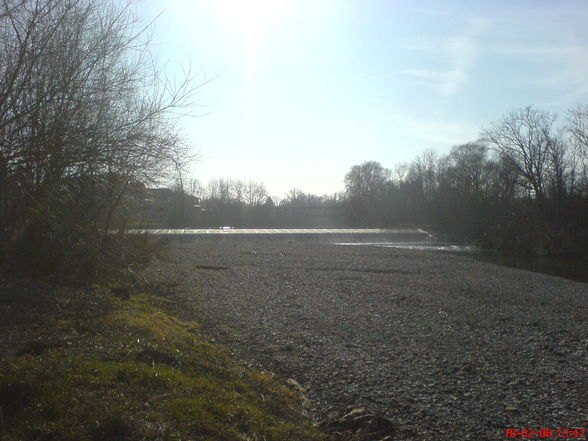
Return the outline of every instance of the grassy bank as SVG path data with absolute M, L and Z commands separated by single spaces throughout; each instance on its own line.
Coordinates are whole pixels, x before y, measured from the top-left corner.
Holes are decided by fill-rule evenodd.
M 3 280 L 0 289 L 0 316 L 2 360 L 0 375 L 1 439 L 8 441 L 60 440 L 65 441 L 197 440 L 225 441 L 248 440 L 326 440 L 301 414 L 301 397 L 277 382 L 270 375 L 248 370 L 237 364 L 227 351 L 206 341 L 196 323 L 180 321 L 174 315 L 174 305 L 170 295 L 173 287 L 167 282 L 151 283 L 132 289 L 121 286 L 95 286 L 90 289 L 70 289 L 26 281 Z

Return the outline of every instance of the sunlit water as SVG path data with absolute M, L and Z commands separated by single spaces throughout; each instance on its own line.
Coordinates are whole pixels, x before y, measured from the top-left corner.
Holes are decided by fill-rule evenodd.
M 582 258 L 514 255 L 504 254 L 494 251 L 481 249 L 477 247 L 431 241 L 429 242 L 340 242 L 336 245 L 353 246 L 372 246 L 413 250 L 450 253 L 500 265 L 558 276 L 582 282 L 588 283 L 588 261 Z
M 340 242 L 335 245 L 362 246 L 372 246 L 416 250 L 433 251 L 456 252 L 469 252 L 480 251 L 476 247 L 444 243 L 434 242 Z

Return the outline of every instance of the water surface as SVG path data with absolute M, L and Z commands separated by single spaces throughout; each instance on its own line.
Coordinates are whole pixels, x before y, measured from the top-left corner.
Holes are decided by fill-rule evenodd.
M 450 253 L 504 266 L 522 269 L 566 278 L 582 282 L 588 283 L 588 260 L 583 258 L 515 255 L 506 254 L 491 250 L 484 250 L 475 246 L 461 245 L 439 242 L 433 240 L 422 242 L 341 242 L 336 245 L 389 247 L 394 248 Z

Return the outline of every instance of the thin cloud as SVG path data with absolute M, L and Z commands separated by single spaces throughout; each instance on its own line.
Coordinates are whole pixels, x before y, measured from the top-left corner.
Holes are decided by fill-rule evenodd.
M 588 56 L 588 48 L 580 46 L 557 45 L 541 44 L 492 44 L 486 46 L 486 49 L 496 53 L 509 55 L 526 56 L 535 57 L 539 55 L 548 56 L 563 56 L 584 57 Z
M 425 69 L 406 69 L 399 72 L 400 75 L 407 78 L 406 82 L 413 85 L 428 87 L 440 91 L 442 87 L 444 78 L 447 73 L 439 70 Z
M 406 69 L 399 72 L 403 76 L 408 77 L 411 82 L 421 85 L 426 85 L 431 87 L 444 97 L 448 97 L 457 93 L 459 89 L 468 79 L 468 71 L 474 63 L 477 57 L 478 51 L 476 42 L 471 37 L 461 37 L 447 40 L 441 49 L 447 53 L 452 62 L 451 69 Z
M 447 50 L 453 57 L 453 68 L 446 73 L 445 79 L 442 83 L 440 91 L 443 96 L 450 96 L 456 93 L 461 86 L 467 81 L 469 68 L 475 63 L 478 52 L 478 48 L 474 39 L 469 36 L 454 39 L 449 42 Z
M 451 15 L 450 11 L 445 10 L 429 8 L 419 7 L 418 7 L 410 9 L 415 13 L 418 14 L 423 14 L 428 16 L 437 17 L 446 17 Z
M 425 121 L 397 114 L 393 114 L 388 116 L 386 123 L 390 129 L 395 132 L 405 134 L 420 140 L 435 144 L 448 146 L 467 142 L 478 137 L 479 128 L 471 125 L 458 123 L 450 123 L 439 121 Z
M 479 47 L 476 37 L 487 29 L 490 22 L 484 19 L 468 19 L 468 32 L 460 36 L 443 40 L 435 40 L 421 36 L 407 43 L 404 48 L 411 51 L 444 52 L 450 61 L 450 66 L 446 69 L 406 69 L 398 72 L 402 75 L 417 81 L 421 84 L 428 84 L 444 97 L 448 97 L 457 93 L 463 84 L 467 82 L 469 73 L 479 54 Z
M 588 95 L 588 82 L 583 85 L 579 87 L 567 95 L 570 97 L 577 97 L 585 95 Z
M 527 80 L 540 87 L 561 91 L 565 97 L 577 97 L 588 93 L 588 83 L 585 78 L 588 70 L 588 47 L 584 46 L 559 44 L 503 44 L 487 46 L 489 50 L 496 53 L 521 60 L 541 61 L 547 68 L 537 72 L 537 77 Z

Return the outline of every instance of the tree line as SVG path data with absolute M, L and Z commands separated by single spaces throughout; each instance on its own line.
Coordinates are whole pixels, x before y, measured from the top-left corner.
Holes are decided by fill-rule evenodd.
M 321 196 L 305 192 L 298 188 L 291 188 L 284 197 L 280 198 L 270 195 L 264 183 L 260 181 L 246 181 L 238 179 L 221 178 L 211 179 L 205 186 L 198 179 L 192 178 L 184 191 L 189 194 L 200 198 L 205 205 L 210 206 L 216 203 L 255 207 L 263 205 L 278 206 L 295 206 L 302 207 L 332 205 L 343 196 L 339 194 L 325 194 Z M 176 185 L 176 191 L 180 187 Z
M 198 198 L 199 204 L 196 210 L 184 210 L 184 217 L 179 221 L 177 215 L 175 225 L 161 223 L 156 226 L 213 227 L 225 226 L 242 227 L 316 227 L 318 221 L 323 226 L 329 226 L 329 211 L 342 209 L 340 202 L 342 196 L 337 194 L 320 196 L 305 192 L 297 188 L 291 189 L 284 197 L 270 196 L 263 182 L 223 178 L 211 179 L 205 186 L 196 179 L 190 179 L 185 188 L 179 185 L 174 188 L 176 204 L 169 208 L 170 213 L 177 213 L 182 205 L 181 193 Z M 337 219 L 341 224 L 343 226 L 341 219 Z
M 397 165 L 393 172 L 374 161 L 353 166 L 345 178 L 345 203 L 351 223 L 356 226 L 392 226 L 404 224 L 428 225 L 453 240 L 479 244 L 485 247 L 532 254 L 585 254 L 588 246 L 588 106 L 578 106 L 569 110 L 561 124 L 556 129 L 557 116 L 550 112 L 528 107 L 510 112 L 483 130 L 478 141 L 453 147 L 447 155 L 439 155 L 433 150 L 426 151 L 410 163 Z
M 442 155 L 428 149 L 409 163 L 397 164 L 391 171 L 375 160 L 351 167 L 344 179 L 345 191 L 338 194 L 319 196 L 294 188 L 280 201 L 268 197 L 264 184 L 223 179 L 212 180 L 207 186 L 195 185 L 202 198 L 202 206 L 211 209 L 206 226 L 225 224 L 237 226 L 313 226 L 311 217 L 320 214 L 322 223 L 329 216 L 332 227 L 377 227 L 426 226 L 449 240 L 517 253 L 558 255 L 585 254 L 588 247 L 588 105 L 571 108 L 560 120 L 554 113 L 529 107 L 511 111 L 482 130 L 478 140 L 453 147 L 448 154 Z M 283 210 L 278 213 L 267 208 L 275 205 Z M 252 199 L 251 194 L 260 195 Z
M 561 119 L 551 112 L 528 107 L 506 113 L 502 118 L 483 129 L 478 140 L 453 147 L 447 155 L 441 155 L 433 150 L 427 150 L 409 163 L 397 164 L 391 171 L 374 160 L 353 166 L 344 178 L 345 191 L 339 194 L 319 196 L 294 188 L 281 200 L 270 198 L 263 183 L 224 179 L 213 180 L 206 186 L 192 184 L 191 191 L 201 196 L 202 205 L 211 212 L 192 225 L 203 226 L 229 225 L 247 227 L 293 227 L 298 226 L 369 227 L 425 226 L 450 240 L 516 253 L 557 255 L 584 254 L 588 246 L 588 106 L 575 106 Z

